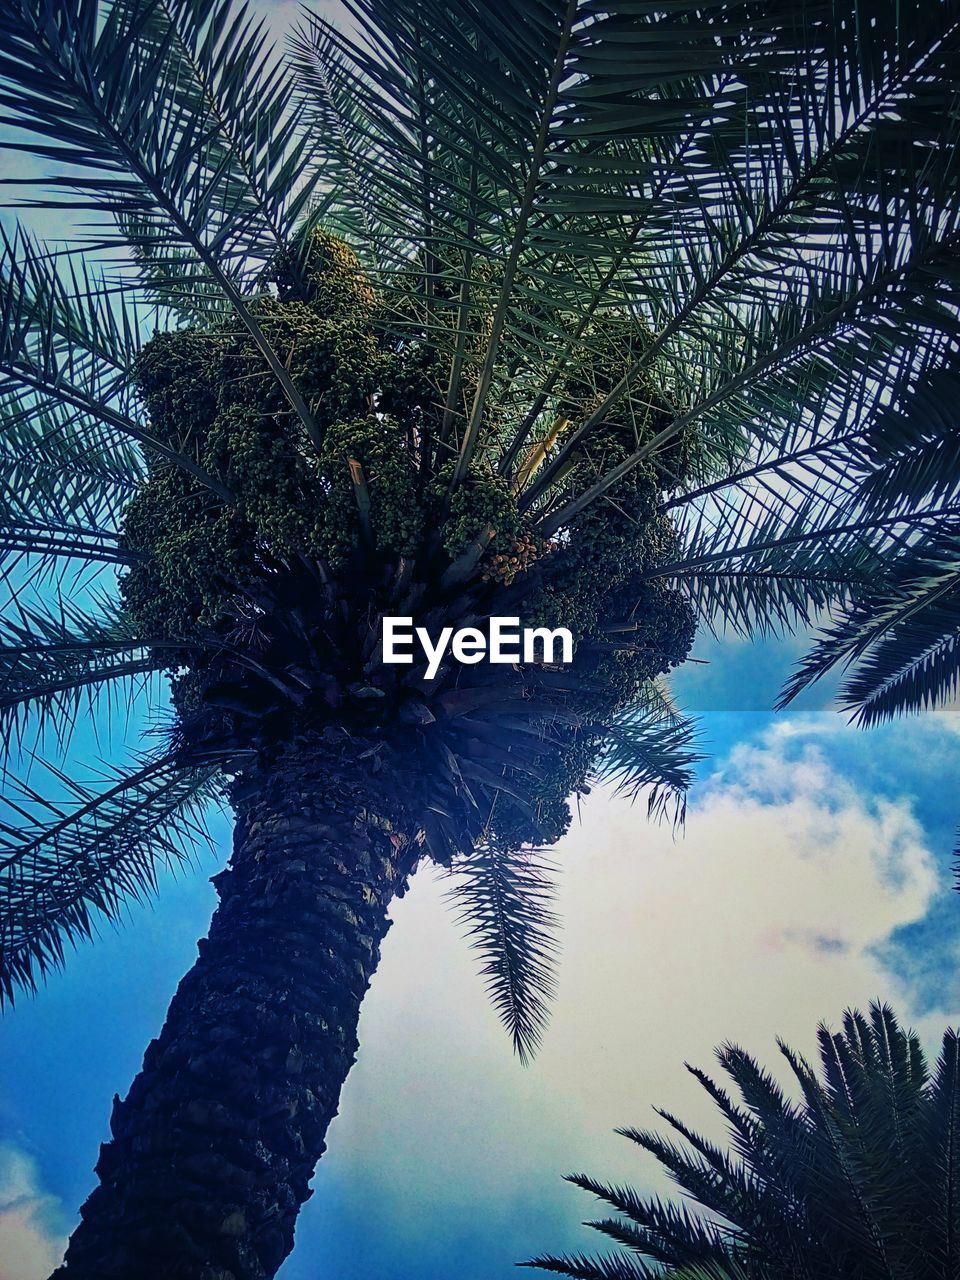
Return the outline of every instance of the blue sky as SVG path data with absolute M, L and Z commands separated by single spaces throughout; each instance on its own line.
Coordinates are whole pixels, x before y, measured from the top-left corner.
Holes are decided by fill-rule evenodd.
M 591 1247 L 590 1234 L 579 1225 L 593 1207 L 560 1176 L 577 1169 L 663 1191 L 658 1173 L 612 1129 L 653 1122 L 652 1105 L 664 1106 L 709 1129 L 716 1120 L 681 1064 L 710 1065 L 712 1046 L 731 1037 L 774 1066 L 777 1034 L 810 1053 L 818 1018 L 837 1022 L 845 1006 L 884 996 L 935 1045 L 944 1024 L 960 1021 L 960 900 L 952 889 L 951 851 L 960 814 L 960 717 L 951 713 L 859 733 L 828 708 L 831 687 L 817 689 L 788 714 L 769 710 L 800 644 L 703 639 L 675 683 L 683 706 L 700 715 L 710 759 L 701 767 L 684 836 L 648 824 L 641 809 L 598 792 L 583 807 L 582 821 L 558 847 L 564 938 L 559 997 L 542 1052 L 530 1068 L 520 1068 L 483 992 L 472 957 L 443 902 L 444 884 L 426 870 L 399 904 L 360 1024 L 361 1049 L 282 1280 L 343 1276 L 356 1280 L 503 1280 L 516 1261 L 542 1250 Z M 0 1280 L 41 1280 L 55 1264 L 92 1175 L 114 1092 L 124 1094 L 207 925 L 215 898 L 209 881 L 228 853 L 229 826 L 215 822 L 217 853 L 201 856 L 193 873 L 164 877 L 158 903 L 131 910 L 128 922 L 70 956 L 67 970 L 0 1020 Z M 296 6 L 260 4 L 279 28 Z M 78 760 L 97 754 L 88 731 L 74 745 Z

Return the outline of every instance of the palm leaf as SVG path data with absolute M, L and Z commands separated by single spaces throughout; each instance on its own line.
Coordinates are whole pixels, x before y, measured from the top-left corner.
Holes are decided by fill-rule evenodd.
M 650 1267 L 648 1274 L 676 1280 L 698 1277 L 810 1280 L 814 1277 L 877 1276 L 944 1276 L 956 1251 L 956 1035 L 948 1032 L 932 1079 L 917 1037 L 902 1028 L 889 1007 L 874 1005 L 868 1017 L 848 1010 L 841 1033 L 819 1028 L 821 1073 L 781 1043 L 801 1090 L 802 1102 L 794 1104 L 756 1060 L 734 1045 L 723 1045 L 717 1056 L 743 1101 L 737 1104 L 704 1073 L 693 1071 L 732 1126 L 733 1149 L 727 1153 L 669 1114 L 659 1112 L 683 1142 L 682 1146 L 649 1131 L 621 1130 L 668 1171 L 686 1195 L 682 1203 L 665 1202 L 579 1174 L 569 1180 L 613 1207 L 621 1217 L 588 1224 L 626 1248 L 610 1257 L 539 1258 L 527 1265 L 571 1276 L 629 1275 L 633 1266 Z
M 90 426 L 94 431 L 108 429 L 183 468 L 226 499 L 230 493 L 191 458 L 153 435 L 139 419 L 129 393 L 128 363 L 136 353 L 137 318 L 127 310 L 115 311 L 111 291 L 86 279 L 79 285 L 75 273 L 71 291 L 55 268 L 24 233 L 18 231 L 12 239 L 4 238 L 0 247 L 0 378 L 15 420 L 40 415 L 55 423 L 58 417 L 70 428 Z M 123 352 L 128 337 L 131 349 Z
M 901 555 L 873 589 L 860 592 L 838 619 L 826 627 L 784 690 L 780 705 L 787 703 L 837 665 L 855 666 L 840 693 L 841 702 L 865 726 L 907 711 L 940 705 L 954 695 L 960 675 L 960 541 L 955 527 L 950 526 L 929 535 Z
M 117 531 L 121 514 L 144 475 L 144 465 L 138 449 L 118 434 L 58 405 L 44 409 L 34 404 L 21 407 L 12 399 L 0 400 L 0 506 L 4 521 L 34 521 L 52 526 L 79 525 L 110 535 Z
M 449 894 L 458 922 L 466 926 L 466 935 L 483 960 L 481 971 L 491 1000 L 510 1036 L 521 1062 L 526 1063 L 538 1050 L 549 1013 L 549 1004 L 556 990 L 554 971 L 558 946 L 556 935 L 558 921 L 553 909 L 555 868 L 536 850 L 506 851 L 482 844 L 474 853 L 453 863 L 451 870 L 455 883 Z
M 668 708 L 666 718 L 660 708 L 652 712 L 642 704 L 626 709 L 604 726 L 604 746 L 595 767 L 595 779 L 600 782 L 612 781 L 617 792 L 634 800 L 646 790 L 648 816 L 669 817 L 676 826 L 683 823 L 686 810 L 686 794 L 692 782 L 692 766 L 704 757 L 697 751 L 698 729 L 692 721 Z
M 124 690 L 127 715 L 131 713 L 149 678 L 162 667 L 164 650 L 174 647 L 170 642 L 147 641 L 133 633 L 130 620 L 115 606 L 104 603 L 96 613 L 90 605 L 79 606 L 60 598 L 54 605 L 28 607 L 15 601 L 0 624 L 0 741 L 7 756 L 22 747 L 27 728 L 34 727 L 39 735 L 52 728 L 60 751 L 65 751 L 80 714 L 85 711 L 91 723 L 98 724 L 98 700 L 106 692 L 116 697 L 119 685 Z
M 258 259 L 265 264 L 276 251 L 280 217 L 290 230 L 308 195 L 290 196 L 306 147 L 296 116 L 288 116 L 284 75 L 272 63 L 260 28 L 241 14 L 230 24 L 228 5 L 118 0 L 101 14 L 97 0 L 76 0 L 60 7 L 54 24 L 40 12 L 11 0 L 0 8 L 0 107 L 7 122 L 46 140 L 23 145 L 78 172 L 48 183 L 84 190 L 92 207 L 111 214 L 137 259 L 147 263 L 146 281 L 156 295 L 166 248 L 181 290 L 188 261 L 218 288 L 248 332 L 308 435 L 319 445 L 319 432 L 303 399 L 244 299 L 244 276 Z
M 99 919 L 117 920 L 125 901 L 140 901 L 158 888 L 158 867 L 182 864 L 203 839 L 202 811 L 216 793 L 214 768 L 181 768 L 171 756 L 142 760 L 136 772 L 107 774 L 105 786 L 88 788 L 55 771 L 54 776 L 67 795 L 55 802 L 26 783 L 8 778 L 3 803 L 6 813 L 0 825 L 0 1002 L 12 1002 L 17 989 L 33 991 L 39 977 L 63 965 L 66 944 L 92 936 Z

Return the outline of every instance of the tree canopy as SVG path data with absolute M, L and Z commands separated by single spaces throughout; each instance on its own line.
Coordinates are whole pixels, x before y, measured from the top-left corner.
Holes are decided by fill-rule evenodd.
M 41 731 L 51 770 L 10 783 L 0 839 L 0 992 L 6 1000 L 64 958 L 64 947 L 155 884 L 158 865 L 182 858 L 206 806 L 255 754 L 297 736 L 361 760 L 419 820 L 411 850 L 449 868 L 495 998 L 522 1053 L 537 1044 L 554 945 L 544 848 L 566 829 L 570 797 L 604 778 L 680 817 L 697 745 L 661 678 L 687 654 L 696 623 L 752 635 L 828 622 L 786 694 L 791 697 L 837 662 L 854 664 L 844 698 L 864 721 L 944 701 L 956 689 L 957 475 L 953 425 L 960 200 L 955 175 L 960 7 L 942 0 L 907 15 L 894 0 L 679 4 L 638 0 L 523 0 L 490 6 L 466 0 L 350 0 L 348 29 L 307 16 L 280 58 L 256 18 L 223 0 L 0 0 L 0 116 L 13 141 L 49 167 L 36 205 L 71 210 L 81 224 L 74 243 L 44 246 L 18 227 L 0 252 L 0 538 L 8 597 L 0 659 L 0 719 L 12 769 Z M 436 681 L 385 670 L 377 644 L 380 617 L 410 609 L 432 627 L 511 614 L 576 630 L 575 662 L 494 672 L 449 664 Z M 138 705 L 144 687 L 167 709 L 152 672 L 171 676 L 174 712 L 160 745 L 87 787 L 63 765 L 72 725 L 89 709 Z

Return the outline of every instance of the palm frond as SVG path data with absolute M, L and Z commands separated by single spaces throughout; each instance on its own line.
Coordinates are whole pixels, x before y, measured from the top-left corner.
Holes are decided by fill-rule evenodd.
M 960 1251 L 960 1039 L 955 1031 L 948 1030 L 944 1036 L 931 1087 L 932 1115 L 930 1123 L 935 1154 L 935 1162 L 939 1175 L 934 1202 L 934 1212 L 939 1220 L 938 1230 L 943 1243 L 943 1263 L 947 1271 L 956 1264 Z
M 6 779 L 0 839 L 0 1003 L 13 1001 L 17 990 L 33 991 L 41 977 L 64 964 L 65 945 L 93 935 L 99 920 L 117 920 L 126 901 L 140 901 L 156 890 L 160 866 L 174 867 L 185 861 L 204 839 L 203 810 L 217 794 L 214 768 L 181 768 L 171 756 L 141 760 L 135 773 L 107 772 L 99 788 L 81 784 L 48 766 L 65 797 L 56 802 L 23 780 Z
M 939 329 L 934 281 L 922 281 L 921 258 L 950 236 L 950 225 L 939 217 L 953 201 L 932 157 L 943 133 L 936 104 L 946 105 L 951 95 L 957 12 L 946 3 L 925 12 L 923 29 L 906 37 L 892 4 L 873 14 L 876 34 L 869 56 L 885 51 L 868 83 L 860 80 L 862 26 L 844 4 L 798 15 L 772 6 L 765 32 L 772 41 L 794 39 L 794 55 L 803 69 L 789 98 L 774 70 L 765 85 L 754 84 L 753 108 L 746 121 L 746 145 L 725 145 L 705 130 L 703 167 L 681 176 L 671 187 L 669 210 L 648 229 L 653 256 L 636 288 L 652 312 L 653 340 L 580 430 L 588 431 L 628 395 L 642 369 L 661 357 L 670 361 L 691 413 L 714 415 L 762 381 L 768 399 L 781 380 L 783 367 L 830 341 L 844 312 L 849 323 L 884 304 L 909 304 L 911 321 L 923 318 L 920 308 L 896 294 L 911 276 L 931 301 L 931 330 Z M 911 269 L 895 250 L 898 230 L 915 238 L 920 254 Z M 778 154 L 776 167 L 757 165 L 755 157 L 769 149 Z M 929 99 L 924 86 L 929 76 L 939 80 Z M 787 225 L 800 215 L 803 233 Z M 567 441 L 568 452 L 576 443 L 576 432 Z M 740 405 L 733 412 L 749 422 Z M 562 450 L 553 469 L 563 465 Z
M 130 391 L 128 369 L 138 347 L 136 314 L 123 308 L 107 287 L 73 273 L 72 288 L 63 280 L 54 263 L 20 230 L 11 238 L 4 237 L 0 246 L 0 381 L 15 421 L 40 416 L 50 423 L 63 422 L 71 429 L 109 430 L 184 469 L 226 499 L 230 493 L 190 456 L 155 436 L 140 419 Z M 130 350 L 123 348 L 129 338 Z
M 482 338 L 481 366 L 472 400 L 459 404 L 461 472 L 476 448 L 482 411 L 495 373 L 500 394 L 504 372 L 520 398 L 532 391 L 533 403 L 517 436 L 505 441 L 504 466 L 512 463 L 574 353 L 591 353 L 586 331 L 601 305 L 627 301 L 644 253 L 639 229 L 695 152 L 699 133 L 711 124 L 717 136 L 739 137 L 748 94 L 743 82 L 760 69 L 760 45 L 769 64 L 776 60 L 773 38 L 732 21 L 726 28 L 697 25 L 692 12 L 671 17 L 605 5 L 595 11 L 554 3 L 491 14 L 480 7 L 417 3 L 389 6 L 366 0 L 352 8 L 362 36 L 350 40 L 315 18 L 294 42 L 303 89 L 327 121 L 325 153 L 345 178 L 345 216 L 352 225 L 364 224 L 384 269 L 383 286 L 402 312 L 419 296 L 416 321 L 444 351 L 455 352 L 467 326 L 475 339 L 481 286 L 470 265 L 481 262 L 494 278 L 492 313 Z M 660 76 L 648 60 L 640 73 L 630 43 L 671 52 L 669 71 Z M 417 245 L 422 268 L 410 270 L 409 251 Z M 619 22 L 623 46 L 604 42 Z M 718 95 L 709 73 L 716 72 L 726 93 Z M 525 36 L 518 60 L 517 31 Z
M 526 1063 L 538 1050 L 549 1013 L 549 1005 L 556 991 L 555 966 L 559 944 L 557 937 L 558 921 L 552 906 L 555 895 L 555 868 L 536 850 L 503 851 L 486 843 L 464 859 L 455 860 L 450 872 L 455 882 L 449 894 L 458 922 L 466 926 L 466 935 L 482 959 L 481 974 L 492 1002 L 510 1036 L 521 1062 Z
M 190 278 L 186 264 L 215 285 L 248 332 L 307 434 L 319 445 L 318 429 L 302 396 L 243 297 L 252 263 L 264 265 L 277 253 L 281 226 L 287 234 L 310 198 L 305 188 L 294 194 L 308 145 L 286 93 L 286 74 L 271 57 L 262 28 L 242 11 L 232 19 L 228 3 L 119 0 L 103 9 L 97 0 L 75 0 L 59 7 L 55 23 L 21 0 L 8 0 L 0 9 L 0 108 L 7 123 L 45 141 L 26 141 L 22 146 L 68 167 L 69 177 L 50 177 L 48 185 L 83 191 L 92 208 L 114 215 L 120 236 L 147 267 L 144 279 L 154 296 L 161 296 L 166 249 L 172 251 L 173 302 Z
M 593 771 L 596 781 L 613 783 L 617 792 L 633 800 L 646 791 L 648 816 L 669 819 L 676 825 L 682 825 L 686 811 L 686 796 L 693 779 L 692 766 L 704 757 L 697 749 L 698 731 L 695 723 L 674 711 L 665 717 L 660 709 L 652 712 L 642 705 L 629 707 L 604 726 L 604 747 Z
M 859 497 L 866 510 L 907 510 L 950 503 L 956 498 L 960 475 L 960 460 L 957 409 L 960 387 L 956 368 L 952 365 L 931 371 L 928 377 L 913 387 L 910 395 L 883 409 L 877 416 L 863 442 L 863 477 Z
M 916 1035 L 903 1029 L 888 1006 L 873 1005 L 868 1018 L 854 1010 L 845 1013 L 842 1033 L 819 1027 L 821 1073 L 781 1043 L 803 1095 L 800 1104 L 790 1101 L 775 1080 L 749 1054 L 729 1043 L 718 1050 L 719 1061 L 743 1100 L 737 1105 L 703 1072 L 693 1071 L 732 1126 L 732 1150 L 724 1151 L 666 1112 L 659 1113 L 684 1142 L 682 1147 L 649 1131 L 621 1130 L 665 1168 L 686 1195 L 681 1203 L 668 1203 L 579 1174 L 569 1180 L 613 1207 L 621 1217 L 588 1224 L 626 1248 L 608 1258 L 540 1258 L 528 1264 L 569 1276 L 616 1274 L 616 1264 L 651 1266 L 649 1274 L 673 1278 L 750 1276 L 758 1280 L 840 1278 L 853 1274 L 940 1277 L 957 1251 L 956 1160 L 957 1036 L 948 1030 L 933 1078 Z
M 105 692 L 115 696 L 122 687 L 127 714 L 131 713 L 144 685 L 162 666 L 164 649 L 173 645 L 136 636 L 130 619 L 117 607 L 104 601 L 96 611 L 89 603 L 81 607 L 61 598 L 42 607 L 11 602 L 0 624 L 0 745 L 7 756 L 22 748 L 25 734 L 32 728 L 38 737 L 52 731 L 61 752 L 66 749 L 79 716 L 84 713 L 94 725 L 100 724 L 98 702 Z
M 0 516 L 0 562 L 11 553 L 48 558 L 72 558 L 95 564 L 123 565 L 131 563 L 134 557 L 120 546 L 116 535 L 97 529 L 91 529 L 80 526 L 51 524 L 35 519 L 16 520 L 8 517 L 3 512 Z
M 60 405 L 19 404 L 15 397 L 0 398 L 0 508 L 3 522 L 32 521 L 52 527 L 81 526 L 109 535 L 115 534 L 123 510 L 146 473 L 140 450 L 121 434 Z
M 837 665 L 854 667 L 839 694 L 841 704 L 865 726 L 910 711 L 941 705 L 955 695 L 960 677 L 960 537 L 954 520 L 941 529 L 931 531 L 902 553 L 871 588 L 858 592 L 846 610 L 824 629 L 785 688 L 779 703 L 783 706 Z
M 608 1185 L 582 1174 L 568 1175 L 565 1180 L 594 1196 L 622 1216 L 618 1226 L 608 1218 L 601 1224 L 588 1224 L 616 1239 L 615 1233 L 630 1234 L 630 1241 L 620 1238 L 619 1243 L 628 1243 L 631 1248 L 667 1266 L 689 1261 L 698 1253 L 704 1258 L 724 1252 L 723 1232 L 712 1224 L 702 1223 L 687 1208 L 656 1200 L 645 1200 L 630 1188 L 620 1184 Z M 634 1130 L 617 1130 L 620 1134 L 641 1147 L 645 1146 L 646 1135 Z M 679 1253 L 675 1245 L 678 1240 L 684 1242 Z
M 589 1258 L 584 1254 L 559 1257 L 544 1256 L 517 1264 L 522 1267 L 535 1268 L 569 1277 L 573 1280 L 654 1280 L 663 1274 L 660 1266 L 651 1266 L 638 1259 L 620 1254 L 604 1257 Z

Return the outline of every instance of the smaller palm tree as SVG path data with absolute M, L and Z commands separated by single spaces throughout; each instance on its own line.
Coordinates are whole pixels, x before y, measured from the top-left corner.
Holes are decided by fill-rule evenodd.
M 600 1198 L 620 1215 L 589 1224 L 628 1250 L 601 1257 L 544 1257 L 522 1264 L 582 1280 L 819 1280 L 946 1280 L 960 1275 L 960 1038 L 947 1029 L 933 1074 L 915 1033 L 903 1030 L 888 1006 L 872 1005 L 868 1019 L 856 1010 L 845 1013 L 842 1034 L 819 1026 L 820 1075 L 783 1042 L 777 1041 L 799 1084 L 803 1101 L 794 1104 L 749 1054 L 729 1043 L 716 1051 L 720 1063 L 741 1096 L 738 1103 L 702 1071 L 688 1066 L 725 1116 L 731 1135 L 729 1151 L 713 1145 L 667 1112 L 657 1111 L 683 1142 L 628 1128 L 618 1131 L 654 1156 L 697 1207 L 693 1210 L 576 1174 L 567 1179 Z

